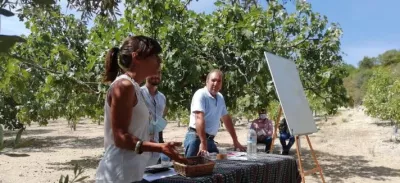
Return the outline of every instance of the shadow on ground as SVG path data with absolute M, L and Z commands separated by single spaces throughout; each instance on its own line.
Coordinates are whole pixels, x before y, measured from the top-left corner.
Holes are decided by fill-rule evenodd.
M 41 137 L 23 137 L 18 145 L 11 150 L 14 151 L 27 153 L 32 152 L 54 152 L 58 149 L 65 148 L 73 148 L 86 149 L 99 148 L 103 147 L 104 141 L 104 137 L 89 138 L 69 136 L 45 136 Z M 13 144 L 11 141 L 7 141 L 7 147 L 12 148 Z
M 71 173 L 73 173 L 74 168 L 77 163 L 78 165 L 78 166 L 83 168 L 83 170 L 88 169 L 96 169 L 98 165 L 101 158 L 101 156 L 94 156 L 96 157 L 88 156 L 84 156 L 79 159 L 73 160 L 67 162 L 61 163 L 46 163 L 49 165 L 48 169 L 53 169 L 58 171 L 67 170 L 71 170 Z M 85 175 L 85 172 L 82 174 Z
M 330 182 L 347 182 L 345 180 L 353 177 L 357 177 L 368 178 L 377 181 L 383 181 L 388 180 L 388 177 L 400 177 L 400 169 L 395 169 L 383 166 L 370 166 L 369 163 L 370 161 L 364 158 L 364 156 L 349 156 L 335 155 L 328 153 L 319 151 L 315 151 L 316 155 L 321 166 L 323 170 L 324 176 L 330 178 Z M 310 170 L 315 167 L 314 162 L 311 155 L 309 150 L 302 148 L 301 152 L 302 154 L 303 163 L 305 170 Z M 319 179 L 319 174 L 313 174 L 312 176 Z M 294 148 L 291 153 L 294 156 L 296 156 Z
M 381 127 L 390 127 L 394 125 L 394 123 L 390 121 L 377 121 L 372 124 L 374 124 Z
M 22 133 L 22 136 L 31 135 L 40 135 L 52 132 L 53 131 L 55 130 L 49 129 L 28 129 L 26 130 Z M 14 139 L 16 135 L 18 131 L 19 130 L 5 130 L 4 133 L 4 137 L 14 137 Z
M 315 123 L 316 122 L 326 122 L 331 119 L 335 117 L 330 116 L 326 116 L 326 117 L 322 115 L 323 116 L 317 115 L 319 116 L 314 116 Z
M 5 155 L 11 157 L 26 157 L 31 156 L 29 154 L 25 154 L 13 153 L 4 153 L 0 152 L 0 155 Z

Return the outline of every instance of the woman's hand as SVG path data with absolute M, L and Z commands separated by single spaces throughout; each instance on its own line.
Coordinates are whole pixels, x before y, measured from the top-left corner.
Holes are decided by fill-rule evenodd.
M 183 144 L 180 142 L 169 142 L 161 144 L 161 149 L 162 153 L 163 153 L 169 157 L 173 160 L 179 162 L 179 163 L 188 164 L 188 160 L 179 154 L 179 153 L 176 149 L 176 147 L 180 146 Z

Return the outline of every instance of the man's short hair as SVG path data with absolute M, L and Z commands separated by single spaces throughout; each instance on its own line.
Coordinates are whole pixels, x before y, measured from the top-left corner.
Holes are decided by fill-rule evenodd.
M 207 76 L 206 81 L 208 81 L 210 77 L 211 74 L 216 73 L 220 74 L 222 78 L 223 76 L 223 74 L 221 70 L 217 69 L 214 69 L 210 71 Z

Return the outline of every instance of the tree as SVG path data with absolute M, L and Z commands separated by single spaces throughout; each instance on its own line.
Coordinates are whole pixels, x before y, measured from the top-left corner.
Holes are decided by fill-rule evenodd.
M 103 71 L 105 52 L 113 46 L 117 46 L 129 34 L 145 34 L 159 40 L 163 48 L 163 81 L 160 88 L 167 96 L 171 115 L 181 114 L 189 108 L 192 95 L 196 90 L 204 86 L 205 78 L 210 69 L 218 68 L 225 72 L 223 93 L 229 110 L 236 112 L 253 113 L 260 107 L 264 107 L 277 100 L 269 71 L 265 63 L 264 50 L 294 60 L 299 69 L 303 85 L 309 98 L 329 113 L 335 113 L 338 107 L 346 105 L 348 100 L 342 79 L 347 76 L 340 53 L 340 38 L 343 33 L 337 24 L 328 24 L 327 17 L 311 11 L 311 5 L 303 2 L 296 3 L 296 12 L 289 14 L 282 3 L 270 0 L 267 9 L 254 6 L 247 10 L 238 4 L 227 0 L 220 0 L 216 2 L 218 9 L 210 15 L 196 13 L 187 9 L 189 1 L 183 2 L 175 0 L 153 0 L 149 1 L 131 0 L 126 2 L 126 9 L 123 17 L 118 21 L 113 21 L 112 17 L 101 15 L 95 17 L 95 25 L 88 31 L 83 22 L 70 15 L 61 14 L 59 6 L 31 7 L 22 9 L 21 15 L 28 20 L 26 25 L 33 32 L 26 38 L 27 44 L 17 44 L 0 66 L 4 74 L 4 80 L 0 81 L 0 91 L 17 102 L 17 119 L 24 123 L 36 121 L 46 125 L 48 120 L 63 117 L 75 123 L 81 117 L 88 117 L 98 120 L 102 119 L 102 108 L 107 87 L 100 83 Z
M 18 111 L 18 107 L 16 102 L 10 95 L 6 95 L 2 92 L 0 92 L 0 103 L 2 107 L 0 109 L 0 125 L 4 124 L 6 128 L 11 130 L 18 129 L 23 127 L 22 123 L 20 123 L 16 117 Z M 25 41 L 22 37 L 18 36 L 9 36 L 0 34 L 0 59 L 7 62 L 10 58 L 3 56 L 18 42 L 23 42 Z M 3 80 L 3 77 L 11 75 L 13 73 L 8 73 L 5 71 L 13 69 L 13 64 L 9 63 L 4 67 L 0 67 L 0 75 Z M 0 19 L 2 15 L 8 17 L 14 16 L 14 13 L 5 9 L 4 9 L 0 5 Z M 0 85 L 0 89 L 8 86 Z M 0 142 L 2 144 L 2 138 Z
M 67 0 L 67 7 L 75 9 L 83 13 L 81 18 L 86 19 L 90 19 L 93 15 L 110 16 L 115 16 L 119 14 L 118 4 L 122 2 L 121 0 L 96 0 L 92 1 L 82 0 Z M 7 0 L 0 2 L 0 7 L 6 9 L 19 11 L 23 9 L 27 9 L 36 7 L 49 7 L 55 4 L 61 0 Z M 24 18 L 24 15 L 20 15 L 20 18 Z
M 380 67 L 387 68 L 387 72 L 391 71 L 391 77 L 396 78 L 400 77 L 400 51 L 393 49 L 385 52 L 376 57 L 369 57 L 365 56 L 359 63 L 359 68 L 355 70 L 351 68 L 346 68 L 350 73 L 350 75 L 344 79 L 344 82 L 347 92 L 354 102 L 354 105 L 361 105 L 365 95 L 367 91 L 368 83 L 369 79 L 372 77 L 373 73 L 376 68 L 382 68 Z
M 69 121 L 76 123 L 79 118 L 87 116 L 95 118 L 99 118 L 100 107 L 102 100 L 97 97 L 97 82 L 91 82 L 97 77 L 86 69 L 87 65 L 86 50 L 88 34 L 86 26 L 80 21 L 75 19 L 73 15 L 62 15 L 60 12 L 60 7 L 55 5 L 50 7 L 39 7 L 31 9 L 26 8 L 22 10 L 23 15 L 28 18 L 26 25 L 31 31 L 30 35 L 26 37 L 27 43 L 22 44 L 18 44 L 13 48 L 8 56 L 2 61 L 7 67 L 0 82 L 0 92 L 15 102 L 18 113 L 15 119 L 28 124 L 33 121 L 39 122 L 41 124 L 47 124 L 49 119 L 56 119 L 60 117 L 64 117 Z
M 377 117 L 384 120 L 390 120 L 400 124 L 400 118 L 399 114 L 400 110 L 399 106 L 400 100 L 400 79 L 393 77 L 391 70 L 388 68 L 380 67 L 382 68 L 376 68 L 372 76 L 368 82 L 367 92 L 365 96 L 364 103 L 368 114 L 374 117 Z
M 343 67 L 346 71 L 347 73 L 352 74 L 356 72 L 357 72 L 357 68 L 354 66 L 350 64 L 345 63 L 344 62 Z
M 393 50 L 389 50 L 378 56 L 378 59 L 381 65 L 386 66 L 394 65 L 395 64 L 400 63 L 400 50 L 392 49 Z
M 397 76 L 397 78 L 393 83 L 393 84 L 390 89 L 389 93 L 390 99 L 389 104 L 391 111 L 392 117 L 391 115 L 391 120 L 397 123 L 398 126 L 400 123 L 400 80 Z
M 356 72 L 352 74 L 347 78 L 345 78 L 345 85 L 347 90 L 349 94 L 352 98 L 354 103 L 354 105 L 361 105 L 364 97 L 367 90 L 368 83 L 367 83 L 373 73 L 373 69 L 368 69 L 362 70 L 364 69 L 360 69 Z
M 375 66 L 377 62 L 376 58 L 372 57 L 369 57 L 365 56 L 358 64 L 359 68 L 362 69 L 370 69 Z

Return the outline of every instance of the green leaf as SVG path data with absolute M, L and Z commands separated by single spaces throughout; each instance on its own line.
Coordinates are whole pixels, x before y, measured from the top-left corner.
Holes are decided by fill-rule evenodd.
M 242 31 L 243 35 L 250 39 L 251 38 L 253 33 L 249 30 L 245 29 L 247 30 L 244 30 Z
M 218 0 L 213 4 L 217 7 L 219 7 L 223 5 L 223 2 L 219 0 Z
M 0 15 L 5 15 L 3 16 L 9 17 L 14 16 L 14 13 L 8 10 L 1 8 L 0 9 Z
M 10 49 L 15 43 L 20 42 L 25 42 L 25 39 L 19 36 L 12 36 L 4 35 L 0 35 L 0 53 L 5 53 L 9 52 Z
M 88 178 L 90 177 L 88 176 L 84 176 L 76 180 L 75 181 L 75 182 L 79 182 L 83 181 Z
M 69 176 L 68 174 L 65 178 L 64 183 L 69 183 Z
M 65 176 L 61 175 L 59 181 L 59 183 L 63 183 L 63 179 L 64 177 Z
M 77 175 L 78 165 L 77 163 L 74 168 L 74 175 L 76 176 Z

